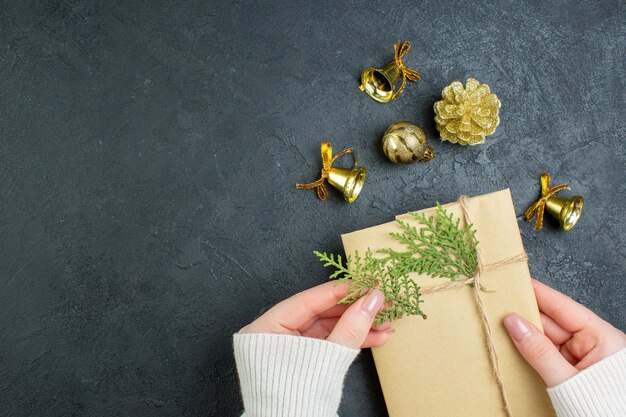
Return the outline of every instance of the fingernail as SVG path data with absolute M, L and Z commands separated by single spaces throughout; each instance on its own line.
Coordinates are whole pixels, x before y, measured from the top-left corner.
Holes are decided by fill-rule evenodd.
M 390 334 L 395 333 L 395 328 L 388 328 L 390 329 L 386 329 L 385 332 Z
M 522 318 L 518 314 L 513 313 L 504 319 L 504 323 L 509 333 L 515 341 L 520 342 L 524 340 L 529 337 L 531 333 L 530 329 Z
M 384 302 L 384 294 L 379 290 L 373 290 L 368 293 L 361 305 L 362 310 L 366 313 L 371 317 L 375 316 L 383 304 Z

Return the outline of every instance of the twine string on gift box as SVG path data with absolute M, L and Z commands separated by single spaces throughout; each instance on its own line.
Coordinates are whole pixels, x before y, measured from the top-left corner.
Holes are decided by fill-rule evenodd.
M 464 280 L 452 282 L 432 287 L 423 288 L 421 292 L 424 294 L 472 285 L 486 338 L 491 368 L 493 374 L 496 381 L 507 417 L 513 417 L 509 401 L 507 397 L 500 370 L 498 356 L 496 351 L 493 337 L 492 326 L 488 318 L 482 298 L 480 293 L 487 291 L 480 285 L 480 277 L 483 272 L 496 269 L 502 266 L 527 261 L 528 257 L 525 253 L 487 265 L 483 265 L 481 258 L 480 247 L 476 246 L 476 251 L 478 266 L 474 276 Z M 473 224 L 466 203 L 468 198 L 465 196 L 461 196 L 458 201 L 463 213 L 466 224 Z

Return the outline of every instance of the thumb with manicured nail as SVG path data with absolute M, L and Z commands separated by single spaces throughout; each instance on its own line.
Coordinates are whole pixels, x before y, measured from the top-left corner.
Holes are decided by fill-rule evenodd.
M 352 348 L 357 349 L 362 345 L 368 335 L 378 311 L 380 310 L 384 303 L 384 294 L 379 290 L 371 290 L 367 295 L 359 299 L 346 310 L 337 323 L 327 340 L 339 344 Z
M 578 370 L 565 359 L 554 344 L 536 327 L 531 323 L 514 313 L 508 316 L 504 320 L 504 324 L 518 350 L 526 360 L 538 373 L 549 387 L 553 387 L 565 381 L 578 373 Z

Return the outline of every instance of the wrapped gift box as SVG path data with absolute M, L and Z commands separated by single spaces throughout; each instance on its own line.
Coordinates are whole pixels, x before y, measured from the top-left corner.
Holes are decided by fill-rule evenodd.
M 422 308 L 429 318 L 403 317 L 395 322 L 396 331 L 384 347 L 372 349 L 377 371 L 390 417 L 507 417 L 490 358 L 484 326 L 473 286 L 465 286 L 424 294 Z M 516 312 L 542 328 L 526 259 L 502 265 L 507 260 L 525 254 L 519 231 L 510 191 L 505 190 L 465 199 L 466 215 L 458 202 L 442 206 L 463 222 L 468 215 L 475 227 L 481 264 L 486 267 L 480 276 L 480 283 L 487 291 L 481 291 L 485 314 L 491 325 L 493 346 L 498 358 L 500 376 L 509 405 L 512 417 L 550 417 L 555 415 L 542 380 L 516 350 L 501 321 L 509 313 Z M 385 248 L 403 250 L 403 246 L 388 234 L 400 231 L 396 222 L 389 223 L 342 235 L 344 248 L 347 255 Z M 415 274 L 410 277 L 416 280 L 424 290 L 450 280 Z M 420 228 L 419 223 L 408 213 L 397 217 Z M 419 211 L 428 215 L 436 214 L 435 208 Z M 501 264 L 490 269 L 493 264 Z

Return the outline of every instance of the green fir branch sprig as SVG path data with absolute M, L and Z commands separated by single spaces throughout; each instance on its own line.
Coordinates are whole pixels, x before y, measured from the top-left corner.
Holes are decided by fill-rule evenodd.
M 460 219 L 456 219 L 437 202 L 436 216 L 428 216 L 415 212 L 409 214 L 423 226 L 418 228 L 402 220 L 395 220 L 402 231 L 389 234 L 406 247 L 406 251 L 399 251 L 389 248 L 380 249 L 375 253 L 386 256 L 375 257 L 369 247 L 363 258 L 356 252 L 353 257 L 348 256 L 344 264 L 341 256 L 314 251 L 314 253 L 326 267 L 334 267 L 335 271 L 328 278 L 349 283 L 348 294 L 338 302 L 342 304 L 349 304 L 354 302 L 374 287 L 380 290 L 385 294 L 386 306 L 378 314 L 375 320 L 376 324 L 397 319 L 403 315 L 418 315 L 426 319 L 425 313 L 419 308 L 422 302 L 420 288 L 416 282 L 410 278 L 409 273 L 427 274 L 432 277 L 445 278 L 455 281 L 462 277 L 468 278 L 474 275 L 478 264 L 476 250 L 478 243 L 475 239 L 475 231 L 472 224 L 460 228 Z

